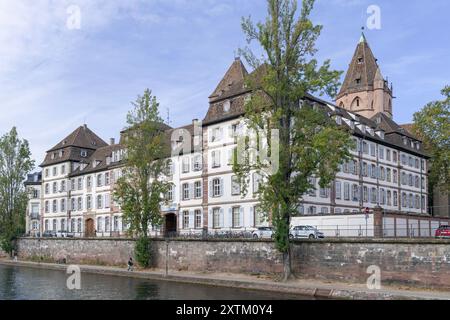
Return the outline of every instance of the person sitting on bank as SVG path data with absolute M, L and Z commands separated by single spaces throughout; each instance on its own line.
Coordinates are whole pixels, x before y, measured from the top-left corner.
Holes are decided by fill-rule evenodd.
M 128 270 L 126 271 L 133 271 L 133 264 L 134 266 L 133 261 L 133 260 L 130 256 L 130 258 L 127 264 L 128 264 Z

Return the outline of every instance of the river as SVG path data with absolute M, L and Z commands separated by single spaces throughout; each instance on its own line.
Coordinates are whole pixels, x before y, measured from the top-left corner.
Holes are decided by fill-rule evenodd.
M 132 300 L 170 300 L 175 299 L 186 300 L 248 300 L 252 299 L 259 300 L 290 299 L 312 299 L 308 297 L 269 292 L 189 284 L 156 280 L 150 280 L 116 276 L 81 273 L 81 290 L 69 290 L 66 285 L 68 275 L 62 271 L 41 269 L 37 268 L 0 265 L 0 300 Z

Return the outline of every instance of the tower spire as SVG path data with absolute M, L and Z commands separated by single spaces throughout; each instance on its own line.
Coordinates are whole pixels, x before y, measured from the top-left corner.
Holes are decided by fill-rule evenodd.
M 365 43 L 367 42 L 366 39 L 364 32 L 364 28 L 365 30 L 364 26 L 362 27 L 361 28 L 361 36 L 359 42 L 360 43 Z

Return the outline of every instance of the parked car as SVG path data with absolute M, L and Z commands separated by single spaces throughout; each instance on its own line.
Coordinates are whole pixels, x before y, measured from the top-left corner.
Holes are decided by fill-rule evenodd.
M 450 226 L 446 225 L 442 225 L 436 230 L 435 235 L 438 238 L 450 238 Z
M 324 233 L 320 232 L 317 228 L 310 226 L 295 226 L 291 228 L 289 237 L 292 239 L 301 238 L 310 238 L 308 239 L 324 238 Z
M 57 236 L 55 231 L 47 230 L 43 232 L 42 237 L 47 238 L 51 237 L 55 237 Z
M 58 231 L 56 234 L 57 237 L 68 238 L 72 238 L 74 237 L 74 233 L 73 233 L 66 231 Z
M 252 233 L 252 237 L 255 239 L 268 239 L 273 238 L 274 234 L 273 228 L 271 227 L 258 227 L 257 230 L 253 231 Z

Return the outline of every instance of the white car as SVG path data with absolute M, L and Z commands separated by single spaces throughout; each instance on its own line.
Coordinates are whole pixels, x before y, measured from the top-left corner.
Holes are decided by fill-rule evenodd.
M 252 233 L 252 237 L 255 239 L 269 239 L 273 238 L 274 232 L 272 227 L 258 227 L 257 230 L 253 231 Z
M 315 239 L 320 238 L 324 238 L 324 234 L 318 230 L 314 227 L 310 226 L 295 226 L 291 228 L 289 237 L 291 238 L 289 239 L 302 238 Z

